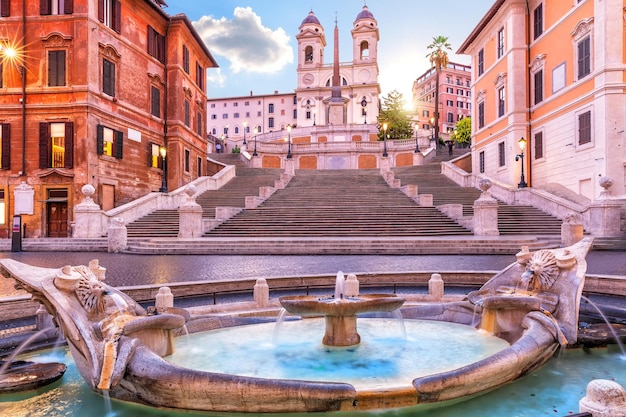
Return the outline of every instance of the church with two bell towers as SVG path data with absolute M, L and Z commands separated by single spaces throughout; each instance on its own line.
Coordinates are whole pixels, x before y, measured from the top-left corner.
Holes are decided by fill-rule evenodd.
M 365 5 L 354 21 L 352 31 L 352 61 L 345 63 L 339 62 L 338 24 L 335 20 L 333 39 L 333 63 L 327 64 L 323 58 L 327 41 L 323 26 L 312 11 L 302 22 L 296 37 L 298 44 L 298 64 L 297 68 L 298 84 L 296 89 L 297 103 L 297 126 L 361 124 L 375 124 L 379 113 L 379 102 L 380 86 L 378 82 L 379 71 L 377 58 L 379 35 L 378 23 Z

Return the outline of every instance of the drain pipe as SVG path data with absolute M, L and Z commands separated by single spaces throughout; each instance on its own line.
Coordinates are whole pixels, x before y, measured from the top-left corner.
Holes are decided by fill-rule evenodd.
M 27 86 L 25 61 L 26 41 L 26 1 L 22 1 L 22 48 L 23 48 L 20 68 L 19 69 L 22 81 L 22 95 L 21 99 L 22 113 L 22 151 L 21 176 L 25 176 L 26 172 L 25 168 L 26 164 L 26 86 Z
M 529 0 L 526 0 L 526 8 L 527 12 L 526 19 L 526 53 L 527 85 L 527 115 L 528 119 L 527 136 L 527 158 L 526 158 L 528 178 L 527 183 L 530 188 L 532 185 L 532 155 L 534 139 L 532 136 L 532 119 L 531 104 L 532 82 L 531 84 L 532 77 L 530 65 L 530 54 L 531 32 L 531 24 Z

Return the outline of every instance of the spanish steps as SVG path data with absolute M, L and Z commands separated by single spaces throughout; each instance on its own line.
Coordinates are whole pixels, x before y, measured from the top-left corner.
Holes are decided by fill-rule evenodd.
M 242 207 L 241 212 L 204 234 L 202 238 L 195 240 L 196 253 L 207 253 L 209 247 L 217 248 L 215 253 L 229 253 L 225 246 L 246 238 L 247 254 L 271 245 L 286 254 L 291 246 L 295 252 L 306 253 L 306 247 L 295 250 L 295 246 L 318 246 L 316 253 L 323 253 L 324 239 L 333 239 L 333 250 L 350 252 L 355 245 L 355 239 L 359 240 L 363 251 L 384 251 L 385 242 L 395 242 L 396 248 L 410 248 L 403 253 L 427 253 L 415 248 L 415 239 L 420 239 L 422 248 L 445 250 L 456 239 L 471 239 L 473 247 L 480 247 L 473 253 L 495 253 L 493 239 L 483 240 L 438 210 L 437 205 L 453 203 L 463 204 L 465 215 L 471 215 L 473 202 L 481 195 L 479 190 L 460 187 L 442 174 L 439 161 L 420 166 L 394 168 L 395 179 L 400 179 L 402 184 L 417 184 L 420 194 L 433 194 L 433 207 L 423 207 L 416 203 L 399 189 L 390 187 L 378 170 L 298 170 L 285 188 L 277 190 L 257 207 L 243 210 L 246 196 L 259 196 L 259 186 L 273 186 L 283 170 L 275 169 L 255 169 L 246 167 L 236 154 L 216 155 L 222 162 L 236 165 L 237 176 L 219 190 L 208 191 L 197 197 L 196 201 L 203 207 L 203 217 L 214 218 L 216 206 Z M 532 207 L 510 206 L 500 202 L 498 222 L 502 236 L 519 237 L 502 244 L 504 251 L 513 252 L 523 244 L 553 246 L 558 244 L 561 221 Z M 164 252 L 177 246 L 171 239 L 165 244 L 163 238 L 176 237 L 178 232 L 178 215 L 176 210 L 159 210 L 127 225 L 129 240 L 139 241 L 131 251 L 156 250 L 158 244 Z M 528 237 L 534 234 L 541 235 L 540 239 Z M 362 243 L 369 240 L 369 245 Z

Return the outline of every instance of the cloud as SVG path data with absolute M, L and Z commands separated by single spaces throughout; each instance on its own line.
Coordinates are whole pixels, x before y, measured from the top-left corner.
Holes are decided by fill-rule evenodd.
M 249 7 L 236 7 L 234 11 L 234 17 L 231 21 L 224 18 L 216 19 L 210 16 L 204 16 L 192 24 L 213 55 L 219 55 L 226 58 L 230 62 L 229 69 L 234 73 L 244 72 L 257 73 L 274 73 L 280 71 L 286 66 L 293 63 L 294 56 L 293 51 L 289 44 L 290 38 L 281 27 L 274 30 L 264 27 L 260 17 Z

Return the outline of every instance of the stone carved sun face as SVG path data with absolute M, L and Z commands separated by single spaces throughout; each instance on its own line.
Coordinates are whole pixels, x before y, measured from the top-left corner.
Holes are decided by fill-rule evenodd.
M 105 287 L 97 278 L 93 272 L 87 266 L 78 266 L 74 268 L 81 276 L 76 289 L 76 295 L 82 306 L 91 314 L 100 314 L 105 312 L 105 301 L 104 297 L 105 293 Z
M 530 289 L 538 291 L 550 289 L 558 277 L 559 271 L 556 257 L 550 250 L 539 250 L 532 255 L 526 267 L 526 271 L 522 276 L 522 282 L 527 285 Z

